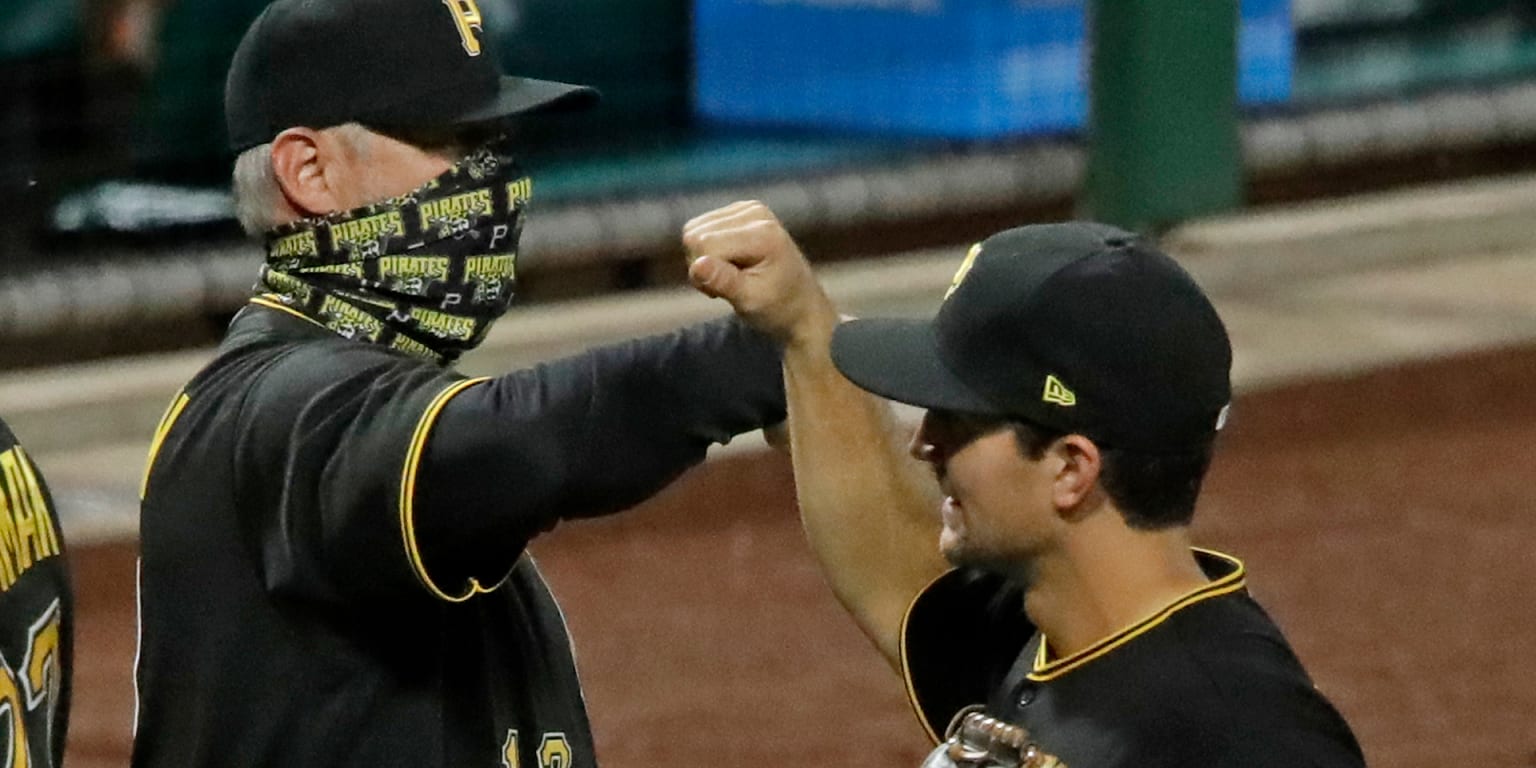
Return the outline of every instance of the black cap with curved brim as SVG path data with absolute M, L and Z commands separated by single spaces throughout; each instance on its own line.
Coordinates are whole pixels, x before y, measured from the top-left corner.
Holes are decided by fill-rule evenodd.
M 1152 453 L 1186 451 L 1212 439 L 1225 420 L 1230 394 L 1231 347 L 1222 321 L 1193 279 L 1173 260 L 1137 236 L 1103 224 L 1072 222 L 1016 228 L 994 235 L 971 250 L 938 313 L 930 320 L 869 319 L 844 322 L 833 334 L 832 354 L 835 365 L 853 384 L 888 399 L 926 408 L 1017 419 L 1087 436 L 1104 445 Z
M 586 86 L 506 75 L 484 33 L 482 16 L 474 0 L 277 0 L 252 23 L 234 55 L 226 81 L 225 113 L 231 149 L 237 153 L 269 141 L 289 127 L 324 128 L 351 122 L 398 128 L 434 128 L 490 123 L 538 111 L 582 109 L 597 103 L 598 92 Z
M 932 321 L 903 318 L 854 319 L 843 323 L 835 331 L 833 346 L 834 361 L 839 370 L 851 381 L 860 387 L 884 398 L 929 409 L 939 409 L 976 414 L 993 414 L 999 412 L 996 405 L 970 388 L 963 380 L 948 368 L 938 353 L 939 344 Z

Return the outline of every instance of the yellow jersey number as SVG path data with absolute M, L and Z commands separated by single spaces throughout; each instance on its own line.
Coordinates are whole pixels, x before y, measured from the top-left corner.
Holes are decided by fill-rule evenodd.
M 564 733 L 560 732 L 543 733 L 538 751 L 539 768 L 571 768 L 573 761 L 572 751 Z M 502 765 L 506 768 L 520 768 L 518 732 L 514 729 L 508 731 L 507 737 L 502 748 Z
M 30 626 L 26 655 L 18 668 L 0 654 L 0 727 L 6 731 L 4 761 L 5 768 L 31 768 L 29 745 L 32 738 L 41 739 L 44 746 L 52 743 L 51 733 L 61 681 L 58 656 L 61 637 L 60 601 L 56 598 Z

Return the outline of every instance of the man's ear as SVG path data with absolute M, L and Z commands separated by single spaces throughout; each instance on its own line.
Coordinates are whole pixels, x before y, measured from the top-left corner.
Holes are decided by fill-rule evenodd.
M 1077 434 L 1069 434 L 1055 441 L 1048 450 L 1059 463 L 1052 487 L 1053 504 L 1064 516 L 1075 516 L 1075 513 L 1093 505 L 1093 501 L 1099 497 L 1096 488 L 1102 468 L 1102 455 L 1096 444 L 1087 437 Z
M 340 210 L 339 199 L 334 184 L 335 171 L 327 166 L 339 160 L 337 143 L 333 137 L 309 128 L 296 127 L 283 130 L 272 141 L 273 170 L 286 202 L 298 216 L 313 216 Z

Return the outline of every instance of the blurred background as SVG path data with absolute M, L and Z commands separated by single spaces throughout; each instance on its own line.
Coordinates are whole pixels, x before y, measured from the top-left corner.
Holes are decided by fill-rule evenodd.
M 768 201 L 814 259 L 840 302 L 854 313 L 930 312 L 968 244 L 1004 226 L 1078 216 L 1103 219 L 1157 236 L 1209 290 L 1233 332 L 1238 403 L 1198 518 L 1205 542 L 1248 559 L 1255 595 L 1272 609 L 1323 687 L 1355 725 L 1373 765 L 1536 766 L 1536 565 L 1524 566 L 1536 529 L 1526 478 L 1536 426 L 1536 263 L 1536 4 L 1530 0 L 791 0 L 478 0 L 494 47 L 510 72 L 599 86 L 605 103 L 580 119 L 538 118 L 518 128 L 537 192 L 519 263 L 521 303 L 462 367 L 484 374 L 723 312 L 683 288 L 679 228 L 689 217 L 740 198 Z M 149 435 L 168 397 L 197 369 L 247 296 L 262 256 L 232 221 L 221 99 L 227 60 L 264 0 L 0 0 L 0 409 L 53 484 L 78 580 L 80 620 L 71 756 L 77 765 L 125 765 L 131 727 L 136 486 Z M 604 763 L 619 768 L 700 762 L 733 767 L 779 760 L 915 766 L 927 749 L 898 684 L 838 610 L 800 539 L 787 462 L 744 437 L 641 510 L 556 531 L 533 548 L 568 610 Z

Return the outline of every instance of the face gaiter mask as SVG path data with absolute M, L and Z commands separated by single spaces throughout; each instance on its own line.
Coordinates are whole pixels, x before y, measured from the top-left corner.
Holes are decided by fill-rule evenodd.
M 265 236 L 267 256 L 255 290 L 267 300 L 277 302 L 346 338 L 377 344 L 446 365 L 482 341 L 491 323 L 506 311 L 513 297 L 516 255 L 525 206 L 532 193 L 531 179 L 519 172 L 503 138 L 477 148 L 437 178 L 404 195 L 353 210 L 297 221 L 274 228 Z

